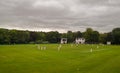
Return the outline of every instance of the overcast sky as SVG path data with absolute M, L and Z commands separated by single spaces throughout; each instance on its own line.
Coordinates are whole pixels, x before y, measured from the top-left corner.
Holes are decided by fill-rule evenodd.
M 85 31 L 87 27 L 88 28 L 92 28 L 95 30 L 102 32 L 107 32 L 112 30 L 113 28 L 120 27 L 120 0 L 0 0 L 0 28 L 17 29 L 27 30 L 40 31 L 54 31 L 65 32 L 69 30 L 74 31 Z

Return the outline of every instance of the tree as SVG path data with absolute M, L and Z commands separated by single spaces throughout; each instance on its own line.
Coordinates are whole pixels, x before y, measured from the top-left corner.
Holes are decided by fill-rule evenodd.
M 112 32 L 108 32 L 110 33 L 107 33 L 106 42 L 109 41 L 113 43 L 113 37 Z
M 91 37 L 92 39 L 91 35 L 93 31 L 91 28 L 87 28 L 85 32 L 83 33 L 87 43 L 91 43 L 92 42 Z
M 28 43 L 29 42 L 30 34 L 28 31 L 20 31 L 19 30 L 18 35 L 20 39 L 19 38 L 19 43 Z
M 120 44 L 120 28 L 116 28 L 112 30 L 112 32 L 113 44 Z
M 2 29 L 1 27 L 0 32 L 0 44 L 10 44 L 10 38 L 9 31 L 6 29 Z
M 48 32 L 46 35 L 46 40 L 50 42 L 51 43 L 56 43 L 60 42 L 60 38 L 61 38 L 60 34 L 56 31 L 50 31 L 52 32 Z
M 93 31 L 91 35 L 91 39 L 93 43 L 99 43 L 99 32 L 97 31 Z
M 83 34 L 79 31 L 72 33 L 74 34 L 74 38 L 82 38 L 83 36 Z
M 67 38 L 67 33 L 62 33 L 61 36 L 61 38 Z
M 99 41 L 99 32 L 95 31 L 94 31 L 90 28 L 86 28 L 88 29 L 84 32 L 84 36 L 85 38 L 87 43 L 98 43 Z
M 107 33 L 103 33 L 105 34 L 100 34 L 99 38 L 99 42 L 105 44 L 106 44 L 107 40 Z
M 73 31 L 68 31 L 67 34 L 67 38 L 69 43 L 73 42 L 74 40 L 74 36 L 72 32 Z
M 12 44 L 17 44 L 24 43 L 28 43 L 29 41 L 30 35 L 28 31 L 22 31 L 14 30 L 10 30 L 10 39 Z
M 81 33 L 80 31 L 75 32 L 69 31 L 66 33 L 60 33 L 56 31 L 46 32 L 34 32 L 28 31 L 12 30 L 4 29 L 0 28 L 0 44 L 17 44 L 32 43 L 56 43 L 60 42 L 60 39 L 63 38 L 67 38 L 69 43 L 73 42 L 74 40 L 75 42 L 75 38 L 83 37 L 85 38 L 87 43 L 97 43 L 101 42 L 102 43 L 106 43 L 108 41 L 112 42 L 112 44 L 120 44 L 120 28 L 116 28 L 112 30 L 112 32 L 105 33 L 103 34 L 99 34 L 99 32 L 97 31 L 92 30 L 94 29 L 88 28 L 87 28 L 85 32 Z

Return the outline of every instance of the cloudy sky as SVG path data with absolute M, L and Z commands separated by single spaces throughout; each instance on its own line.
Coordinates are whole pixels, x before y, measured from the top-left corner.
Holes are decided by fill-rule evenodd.
M 95 30 L 102 32 L 107 32 L 112 30 L 113 28 L 120 27 L 120 0 L 0 0 L 0 28 L 17 29 L 25 30 L 42 31 L 54 31 L 65 32 L 69 30 L 74 31 L 85 31 L 86 28 L 92 28 Z

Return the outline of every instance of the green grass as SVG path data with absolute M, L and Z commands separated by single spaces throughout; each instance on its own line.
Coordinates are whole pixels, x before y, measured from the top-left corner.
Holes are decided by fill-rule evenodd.
M 110 46 L 104 45 L 106 46 L 101 45 L 100 44 L 98 49 L 97 46 L 98 45 L 81 45 L 77 46 L 75 45 L 71 46 L 70 44 L 62 45 L 62 47 L 60 51 L 57 50 L 58 44 L 40 44 L 40 46 L 45 46 L 48 48 L 45 50 L 39 50 L 37 47 L 37 45 L 33 45 L 27 44 L 29 45 L 1 45 L 0 48 L 0 73 L 120 73 L 120 46 L 116 46 L 108 45 Z M 90 52 L 91 48 L 93 49 L 93 52 Z

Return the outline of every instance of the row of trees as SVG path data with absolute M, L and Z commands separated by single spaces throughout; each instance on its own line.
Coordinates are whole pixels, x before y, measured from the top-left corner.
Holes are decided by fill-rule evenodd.
M 104 43 L 104 44 L 108 41 L 112 42 L 112 44 L 120 44 L 120 28 L 116 28 L 111 31 L 113 32 L 104 33 L 100 33 L 97 31 L 92 30 L 94 29 L 88 28 L 87 28 L 85 32 L 81 32 L 79 31 L 75 32 L 69 31 L 66 33 L 60 33 L 56 31 L 46 32 L 40 32 L 26 31 L 14 30 L 2 29 L 1 27 L 0 32 L 0 44 L 21 44 L 36 43 L 60 43 L 60 39 L 62 38 L 66 38 L 68 39 L 68 43 L 73 43 L 73 42 L 75 39 L 76 38 L 82 37 L 86 39 L 86 43 L 93 43 L 91 44 L 100 43 Z

